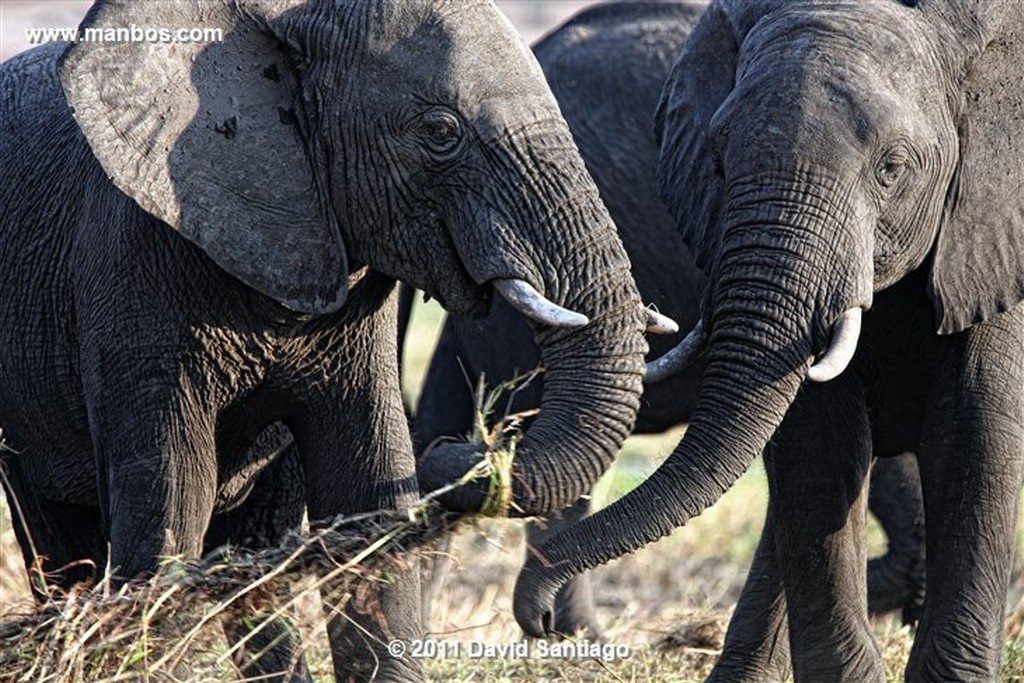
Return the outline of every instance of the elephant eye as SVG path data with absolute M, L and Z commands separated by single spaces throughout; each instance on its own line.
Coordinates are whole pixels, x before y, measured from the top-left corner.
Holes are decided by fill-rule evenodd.
M 886 189 L 890 189 L 894 187 L 907 171 L 909 160 L 909 156 L 906 150 L 902 149 L 897 149 L 890 152 L 883 157 L 876 170 L 876 177 L 879 184 Z
M 424 113 L 419 119 L 417 128 L 419 136 L 425 146 L 435 155 L 442 157 L 450 156 L 455 152 L 463 138 L 463 128 L 459 119 L 456 115 L 447 110 L 436 108 Z

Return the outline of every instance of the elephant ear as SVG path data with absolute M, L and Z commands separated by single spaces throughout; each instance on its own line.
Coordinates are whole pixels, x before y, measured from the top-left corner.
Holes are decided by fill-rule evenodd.
M 946 220 L 938 236 L 934 252 L 930 288 L 939 323 L 939 333 L 955 333 L 1007 310 L 1024 299 L 1024 70 L 1024 16 L 1014 2 L 980 55 L 969 65 L 963 87 L 960 127 L 960 163 L 948 203 Z
M 295 46 L 277 39 L 270 28 L 292 2 L 142 2 L 123 0 L 95 4 L 79 27 L 115 37 L 116 31 L 144 27 L 196 27 L 222 30 L 222 41 L 182 43 L 131 41 L 80 42 L 69 47 L 59 70 L 66 97 L 94 155 L 116 186 L 146 210 L 192 241 L 225 270 L 243 282 L 294 310 L 320 314 L 341 308 L 347 292 L 347 262 L 339 224 L 329 204 L 327 188 L 300 125 Z
M 717 253 L 720 234 L 719 218 L 724 198 L 724 185 L 721 177 L 716 174 L 710 148 L 710 123 L 734 87 L 742 42 L 752 26 L 762 17 L 780 4 L 778 0 L 718 0 L 706 9 L 684 45 L 663 88 L 654 121 L 655 134 L 660 146 L 658 177 L 662 197 L 675 218 L 684 241 L 702 270 L 710 272 Z

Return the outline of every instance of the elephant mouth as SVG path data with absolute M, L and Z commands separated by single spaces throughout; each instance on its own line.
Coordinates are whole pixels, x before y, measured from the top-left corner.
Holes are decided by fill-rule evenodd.
M 407 283 L 423 291 L 425 300 L 434 299 L 449 313 L 464 318 L 477 319 L 485 317 L 489 312 L 492 296 L 492 290 L 488 283 L 476 281 L 471 274 L 471 268 L 463 261 L 448 226 L 438 213 L 427 222 L 433 225 L 432 235 L 440 235 L 441 244 L 423 245 L 426 252 L 434 254 L 426 269 L 424 282 L 406 280 Z
M 473 285 L 466 289 L 461 288 L 454 292 L 435 286 L 427 286 L 422 288 L 424 293 L 424 302 L 434 298 L 448 313 L 464 318 L 477 319 L 485 317 L 489 312 L 493 296 L 491 287 L 487 285 Z
M 449 263 L 442 263 L 432 269 L 428 276 L 428 281 L 424 283 L 412 283 L 424 292 L 424 300 L 434 299 L 449 313 L 465 318 L 476 319 L 485 317 L 489 313 L 492 297 L 492 287 L 487 283 L 478 283 L 474 281 L 465 265 L 456 257 Z
M 421 287 L 428 297 L 435 298 L 447 312 L 464 318 L 479 319 L 487 316 L 495 293 L 504 299 L 516 310 L 529 320 L 554 327 L 572 328 L 584 326 L 590 321 L 586 315 L 564 308 L 548 299 L 520 274 L 511 272 L 517 269 L 498 266 L 472 268 L 461 254 L 450 231 L 444 230 L 452 257 L 448 263 L 434 264 L 429 273 L 430 282 Z

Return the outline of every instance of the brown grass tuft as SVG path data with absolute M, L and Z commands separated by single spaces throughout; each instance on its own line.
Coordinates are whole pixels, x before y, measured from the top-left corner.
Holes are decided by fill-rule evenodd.
M 292 533 L 280 546 L 257 552 L 223 548 L 194 563 L 168 558 L 150 581 L 130 583 L 114 591 L 109 575 L 93 587 L 81 585 L 39 607 L 30 606 L 0 622 L 0 680 L 54 682 L 139 680 L 158 673 L 175 677 L 186 675 L 188 679 L 218 680 L 231 670 L 240 644 L 228 647 L 222 638 L 219 619 L 230 611 L 258 605 L 263 616 L 256 631 L 285 616 L 306 592 L 330 585 L 332 601 L 344 602 L 365 582 L 387 581 L 390 573 L 408 566 L 431 541 L 453 529 L 455 516 L 442 512 L 427 500 L 407 512 L 377 512 L 338 518 L 325 527 L 310 533 Z M 293 590 L 301 579 L 311 576 L 319 577 L 296 594 Z

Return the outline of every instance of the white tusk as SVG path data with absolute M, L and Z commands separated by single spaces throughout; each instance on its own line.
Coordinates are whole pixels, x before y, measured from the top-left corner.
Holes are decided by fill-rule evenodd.
M 659 358 L 646 364 L 644 380 L 644 384 L 649 384 L 659 382 L 683 370 L 692 364 L 704 348 L 706 341 L 704 322 L 702 318 L 689 334 L 678 344 Z
M 829 347 L 824 356 L 807 370 L 807 380 L 815 382 L 826 382 L 832 380 L 844 371 L 855 354 L 861 329 L 863 310 L 859 307 L 846 310 L 834 325 L 832 337 Z
M 679 329 L 678 324 L 673 320 L 657 311 L 645 307 L 646 323 L 646 332 L 661 335 L 678 333 Z
M 562 307 L 548 300 L 529 284 L 523 280 L 515 279 L 496 279 L 492 281 L 494 287 L 510 305 L 531 320 L 554 327 L 565 328 L 572 328 L 584 326 L 589 323 L 589 318 L 585 315 Z

